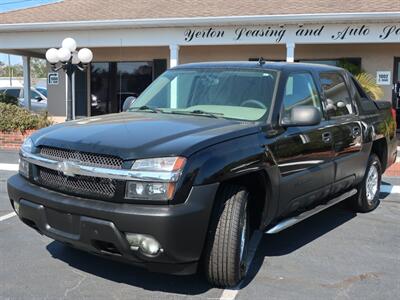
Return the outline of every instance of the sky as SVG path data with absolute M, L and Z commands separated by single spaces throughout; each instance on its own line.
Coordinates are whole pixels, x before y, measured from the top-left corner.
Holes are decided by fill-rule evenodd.
M 10 61 L 12 65 L 17 64 L 22 64 L 22 57 L 20 56 L 14 55 L 10 55 Z M 8 65 L 8 54 L 0 53 L 0 62 L 1 60 L 4 64 Z M 0 0 L 1 3 L 2 0 Z
M 39 6 L 49 4 L 55 3 L 63 1 L 64 0 L 0 0 L 0 13 L 16 10 Z M 14 55 L 10 55 L 11 65 L 18 64 L 22 64 L 22 60 L 21 56 Z M 8 65 L 8 55 L 6 54 L 0 53 L 0 61 L 1 61 L 7 65 Z
M 21 9 L 39 6 L 53 3 L 60 2 L 63 0 L 0 0 L 0 13 Z

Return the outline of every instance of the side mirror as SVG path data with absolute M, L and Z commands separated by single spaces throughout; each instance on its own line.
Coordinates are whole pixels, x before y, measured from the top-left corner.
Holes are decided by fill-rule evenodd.
M 42 97 L 38 95 L 38 97 L 37 95 L 34 99 L 38 101 L 39 102 L 43 100 L 43 98 Z
M 130 96 L 126 98 L 123 104 L 122 109 L 123 112 L 127 111 L 131 105 L 137 98 L 133 96 Z
M 282 118 L 281 123 L 282 126 L 286 127 L 309 126 L 317 125 L 322 121 L 321 113 L 316 107 L 310 106 L 294 106 L 290 111 L 288 115 Z

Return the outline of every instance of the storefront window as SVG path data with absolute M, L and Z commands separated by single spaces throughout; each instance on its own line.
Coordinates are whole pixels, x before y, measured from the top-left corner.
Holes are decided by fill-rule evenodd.
M 331 59 L 311 60 L 298 60 L 298 62 L 322 64 L 340 67 L 345 69 L 349 71 L 349 72 L 353 74 L 357 74 L 361 72 L 361 58 L 341 58 L 339 59 Z
M 361 58 L 355 57 L 353 58 L 349 58 L 327 59 L 303 59 L 295 60 L 295 62 L 307 63 L 322 64 L 344 68 L 353 74 L 357 74 L 361 72 L 362 71 L 361 66 Z M 276 62 L 281 62 L 285 60 L 271 60 L 267 58 L 264 59 L 267 61 Z M 249 61 L 259 61 L 259 58 L 249 58 Z
M 91 115 L 96 115 L 110 113 L 121 112 L 124 101 L 128 97 L 138 97 L 153 80 L 153 62 L 96 62 L 91 64 L 91 104 Z

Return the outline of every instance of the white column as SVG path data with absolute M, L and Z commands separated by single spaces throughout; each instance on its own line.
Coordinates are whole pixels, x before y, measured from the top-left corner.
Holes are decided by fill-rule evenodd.
M 169 67 L 172 68 L 178 65 L 179 63 L 179 45 L 174 44 L 169 46 L 170 50 L 170 62 Z
M 178 106 L 178 97 L 177 93 L 178 85 L 178 78 L 173 78 L 175 79 L 171 82 L 170 95 L 170 107 L 173 108 L 177 108 Z M 170 62 L 169 67 L 172 68 L 178 65 L 179 63 L 179 45 L 174 44 L 176 45 L 171 45 L 169 46 L 170 50 Z
M 24 84 L 23 82 L 24 90 L 24 104 L 26 108 L 31 109 L 31 84 L 30 65 L 30 57 L 28 56 L 24 56 L 22 57 L 23 61 L 23 74 Z
M 295 47 L 295 43 L 287 43 L 286 46 L 287 53 L 286 54 L 286 61 L 289 62 L 294 62 L 294 55 Z

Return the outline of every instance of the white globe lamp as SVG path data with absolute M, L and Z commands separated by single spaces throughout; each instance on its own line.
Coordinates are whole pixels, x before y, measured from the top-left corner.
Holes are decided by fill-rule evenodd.
M 46 51 L 46 57 L 47 61 L 51 64 L 55 64 L 59 62 L 58 51 L 58 50 L 54 48 L 51 48 Z
M 65 71 L 68 82 L 68 90 L 66 98 L 67 113 L 66 120 L 69 121 L 74 119 L 73 108 L 73 97 L 72 97 L 75 84 L 73 76 L 76 70 L 84 71 L 87 69 L 88 65 L 93 59 L 93 54 L 91 50 L 87 48 L 83 48 L 77 51 L 77 45 L 76 41 L 72 38 L 68 37 L 62 41 L 62 47 L 58 49 L 54 48 L 51 48 L 46 51 L 46 57 L 47 61 L 51 64 L 51 69 L 55 72 L 61 70 Z
M 62 48 L 68 49 L 71 52 L 75 51 L 77 47 L 77 45 L 76 41 L 72 38 L 68 37 L 69 38 L 65 38 L 62 42 Z
M 88 64 L 92 61 L 93 57 L 93 54 L 91 50 L 87 48 L 83 48 L 79 50 L 78 55 L 79 60 L 84 64 Z
M 69 60 L 71 57 L 71 53 L 69 49 L 65 48 L 61 48 L 59 49 L 58 50 L 58 57 L 61 62 L 65 62 L 69 61 Z
M 80 61 L 78 57 L 78 52 L 74 51 L 72 54 L 72 64 L 77 65 L 81 62 Z

